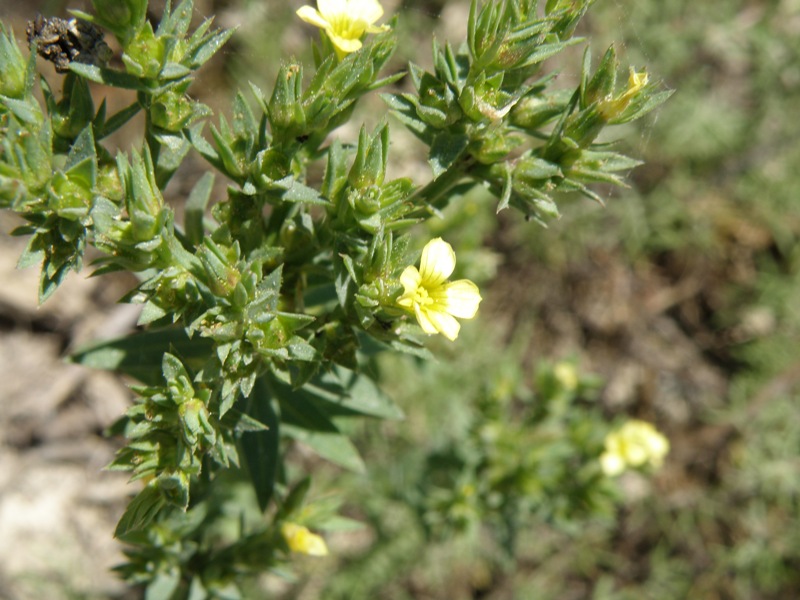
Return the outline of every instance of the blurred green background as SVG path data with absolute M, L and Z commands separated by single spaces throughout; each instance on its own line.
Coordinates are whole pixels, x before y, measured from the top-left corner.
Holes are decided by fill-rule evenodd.
M 266 582 L 276 597 L 303 599 L 704 599 L 784 599 L 800 597 L 800 352 L 797 347 L 800 330 L 800 0 L 598 0 L 579 29 L 596 58 L 615 42 L 622 62 L 642 68 L 677 92 L 653 117 L 612 131 L 620 150 L 646 162 L 630 173 L 630 190 L 605 190 L 606 209 L 582 199 L 563 199 L 561 220 L 545 230 L 508 210 L 495 218 L 493 200 L 476 191 L 461 199 L 424 236 L 443 235 L 458 249 L 461 271 L 481 284 L 484 301 L 477 319 L 465 326 L 457 344 L 431 340 L 438 362 L 424 364 L 392 355 L 380 365 L 385 384 L 409 416 L 401 423 L 366 423 L 353 433 L 369 468 L 368 476 L 349 475 L 300 454 L 297 461 L 317 473 L 312 494 L 343 500 L 342 512 L 367 524 L 364 529 L 330 538 L 332 558 L 300 560 L 294 583 Z M 589 416 L 577 422 L 559 412 L 552 424 L 556 435 L 573 432 L 601 415 L 612 422 L 629 416 L 652 421 L 671 439 L 672 452 L 655 476 L 625 475 L 607 494 L 625 501 L 613 511 L 601 494 L 584 512 L 541 504 L 551 491 L 517 485 L 513 516 L 501 497 L 494 512 L 473 500 L 483 472 L 470 462 L 470 452 L 494 451 L 496 468 L 524 469 L 525 457 L 540 444 L 553 452 L 571 452 L 570 448 L 524 434 L 531 396 L 546 397 L 550 365 L 563 359 L 576 366 L 582 380 L 567 406 Z M 222 0 L 197 2 L 197 15 L 218 14 L 217 24 L 241 29 L 196 89 L 203 100 L 222 109 L 229 89 L 251 80 L 268 90 L 283 55 L 304 55 L 309 31 L 292 17 L 301 2 Z M 400 47 L 389 69 L 401 70 L 407 60 L 430 65 L 430 35 L 457 43 L 465 28 L 468 1 L 411 0 L 384 4 L 387 13 L 399 12 Z M 430 172 L 413 140 L 395 123 L 390 160 L 396 173 L 426 181 Z M 33 11 L 59 15 L 65 1 L 0 3 L 0 14 L 13 22 L 19 38 Z M 574 85 L 582 47 L 554 64 L 565 86 Z M 372 125 L 386 112 L 378 99 L 363 106 L 363 120 Z M 581 477 L 565 471 L 542 486 L 569 486 Z M 340 134 L 353 140 L 360 121 Z

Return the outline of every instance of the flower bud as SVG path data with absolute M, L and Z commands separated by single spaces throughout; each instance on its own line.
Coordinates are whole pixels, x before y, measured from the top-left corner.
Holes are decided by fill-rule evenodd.
M 157 79 L 166 61 L 166 49 L 165 38 L 155 36 L 151 25 L 148 21 L 139 31 L 136 36 L 127 46 L 122 58 L 127 68 L 128 72 L 143 78 Z
M 127 49 L 129 43 L 143 27 L 146 18 L 147 0 L 92 0 L 96 23 L 110 30 L 120 42 L 123 48 Z
M 26 62 L 11 32 L 6 30 L 4 25 L 0 24 L 0 95 L 12 98 L 20 98 L 24 96 L 26 85 Z
M 177 471 L 170 473 L 163 473 L 157 477 L 156 482 L 157 487 L 162 496 L 170 503 L 183 509 L 188 506 L 189 498 L 189 490 L 190 484 L 188 475 L 182 471 Z
M 301 66 L 296 64 L 282 66 L 277 77 L 275 87 L 268 106 L 270 124 L 276 139 L 281 132 L 285 137 L 293 137 L 300 134 L 306 128 L 306 119 L 301 102 L 302 94 L 302 86 L 303 71 Z
M 196 445 L 201 438 L 205 438 L 212 445 L 215 438 L 215 431 L 209 421 L 209 416 L 208 409 L 200 399 L 194 398 L 180 405 L 179 410 L 184 424 L 183 435 L 186 442 L 191 446 Z
M 649 76 L 645 71 L 636 72 L 632 66 L 630 69 L 627 89 L 621 94 L 613 98 L 606 99 L 600 103 L 599 111 L 603 118 L 610 122 L 620 119 L 630 104 L 642 91 L 647 85 L 649 81 Z
M 179 132 L 190 123 L 194 115 L 193 102 L 183 94 L 173 89 L 170 89 L 153 100 L 150 109 L 151 121 L 155 126 L 170 132 Z
M 60 172 L 56 172 L 53 176 L 51 184 L 50 204 L 53 209 L 60 214 L 64 215 L 85 213 L 91 204 L 92 198 L 92 191 L 90 187 L 87 189 L 86 183 L 79 178 L 75 177 L 71 177 L 67 174 Z
M 64 80 L 64 86 L 62 94 L 62 100 L 58 102 L 51 116 L 54 132 L 59 136 L 69 140 L 74 140 L 85 128 L 91 124 L 95 114 L 93 102 L 87 81 L 69 72 Z
M 590 80 L 582 86 L 581 93 L 581 109 L 585 108 L 596 102 L 598 102 L 611 97 L 614 91 L 616 85 L 617 71 L 619 67 L 619 63 L 616 56 L 615 48 L 611 45 L 604 55 L 596 71 Z M 588 68 L 589 60 L 588 48 L 584 56 L 584 63 Z M 584 77 L 588 77 L 588 74 L 584 73 Z
M 374 186 L 380 186 L 384 179 L 388 155 L 389 137 L 388 126 L 384 125 L 370 141 L 364 126 L 360 131 L 357 151 L 354 163 L 348 175 L 348 181 L 353 188 L 362 191 Z
M 160 191 L 154 180 L 154 170 L 149 152 L 145 146 L 145 153 L 144 157 L 134 152 L 132 165 L 128 166 L 126 161 L 121 161 L 121 169 L 120 173 L 124 178 L 126 190 L 126 203 L 133 234 L 135 241 L 148 241 L 153 239 L 158 235 L 161 225 L 160 215 L 164 207 L 164 201 Z
M 522 98 L 513 108 L 510 113 L 510 120 L 513 126 L 529 130 L 535 130 L 563 114 L 569 102 L 570 92 L 555 93 L 547 96 L 533 95 Z

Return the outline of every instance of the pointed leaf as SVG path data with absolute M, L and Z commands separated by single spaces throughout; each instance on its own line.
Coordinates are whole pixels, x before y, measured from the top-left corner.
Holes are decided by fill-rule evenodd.
M 190 194 L 185 206 L 185 234 L 190 243 L 196 246 L 202 242 L 204 233 L 203 220 L 213 186 L 214 180 L 214 175 L 210 172 L 206 172 L 195 185 Z
M 314 378 L 303 389 L 321 400 L 362 414 L 386 419 L 399 420 L 405 418 L 402 410 L 384 393 L 380 390 L 373 380 L 365 375 L 337 365 L 331 371 L 321 374 Z
M 433 170 L 433 178 L 437 178 L 451 168 L 456 161 L 462 156 L 467 147 L 469 140 L 468 136 L 461 134 L 453 134 L 446 132 L 440 132 L 434 138 L 433 143 L 430 149 L 429 162 Z
M 70 62 L 70 70 L 82 77 L 91 81 L 113 87 L 121 88 L 153 93 L 155 91 L 140 78 L 118 70 L 102 68 L 98 66 L 75 62 Z
M 203 365 L 212 350 L 212 342 L 205 338 L 196 338 L 190 339 L 182 328 L 172 327 L 142 332 L 125 337 L 102 342 L 81 348 L 69 357 L 71 362 L 98 369 L 119 371 L 150 385 L 158 385 L 162 378 L 161 367 L 163 355 L 173 349 L 192 370 Z
M 276 382 L 272 388 L 280 402 L 283 432 L 290 437 L 307 445 L 323 458 L 355 472 L 365 472 L 364 464 L 357 450 L 350 440 L 342 434 L 330 418 L 318 407 L 310 396 L 302 390 L 293 390 L 290 386 Z
M 155 517 L 162 508 L 166 505 L 166 501 L 160 492 L 155 482 L 151 482 L 131 501 L 120 520 L 115 531 L 115 537 L 120 538 L 131 532 L 140 530 L 146 527 Z
M 248 398 L 246 411 L 249 416 L 263 424 L 267 429 L 256 431 L 251 431 L 243 434 L 240 442 L 243 458 L 261 510 L 266 511 L 272 498 L 280 459 L 279 437 L 280 429 L 279 420 L 273 409 L 268 387 L 262 377 L 256 380 L 252 395 Z

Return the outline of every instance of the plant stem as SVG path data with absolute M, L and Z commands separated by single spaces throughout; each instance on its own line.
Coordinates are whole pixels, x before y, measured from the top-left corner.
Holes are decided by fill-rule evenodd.
M 467 162 L 462 160 L 455 164 L 441 175 L 416 191 L 409 199 L 413 203 L 420 206 L 431 207 L 438 210 L 445 207 L 450 198 L 450 191 L 455 187 L 457 183 L 467 175 Z

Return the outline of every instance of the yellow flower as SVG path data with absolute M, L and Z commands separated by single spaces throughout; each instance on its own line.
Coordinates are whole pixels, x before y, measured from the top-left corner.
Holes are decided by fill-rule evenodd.
M 628 467 L 638 467 L 647 464 L 657 469 L 662 463 L 664 458 L 669 451 L 669 442 L 665 436 L 658 432 L 652 424 L 639 420 L 629 420 L 620 429 L 607 435 L 605 442 L 605 451 L 600 457 L 601 468 L 606 475 L 611 476 L 619 475 Z
M 615 98 L 610 98 L 601 103 L 600 107 L 600 111 L 605 117 L 610 119 L 619 116 L 628 106 L 632 100 L 649 82 L 649 76 L 646 71 L 636 72 L 632 66 L 629 71 L 627 90 Z
M 292 552 L 314 556 L 324 556 L 328 554 L 328 549 L 324 540 L 321 536 L 311 533 L 309 529 L 304 526 L 289 522 L 284 522 L 281 527 L 281 532 L 289 548 Z
M 451 282 L 446 281 L 455 268 L 455 254 L 451 246 L 439 237 L 430 241 L 423 249 L 419 271 L 415 266 L 409 266 L 403 271 L 400 280 L 404 287 L 404 292 L 397 301 L 398 305 L 408 310 L 412 310 L 424 332 L 428 334 L 441 333 L 451 341 L 456 339 L 461 326 L 455 318 L 470 319 L 475 316 L 481 299 L 477 286 L 471 281 L 465 279 Z
M 553 367 L 553 374 L 564 389 L 571 392 L 577 389 L 579 381 L 577 370 L 574 364 L 562 360 Z
M 324 30 L 333 44 L 337 54 L 340 59 L 346 55 L 360 49 L 362 45 L 360 38 L 366 33 L 377 33 L 387 30 L 388 26 L 375 26 L 374 23 L 383 15 L 383 10 L 378 0 L 317 0 L 318 10 L 310 6 L 302 6 L 296 13 L 302 20 Z

